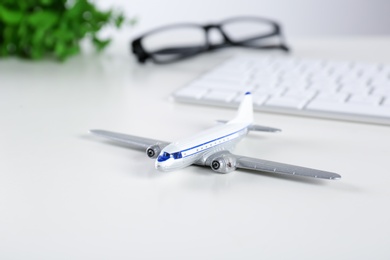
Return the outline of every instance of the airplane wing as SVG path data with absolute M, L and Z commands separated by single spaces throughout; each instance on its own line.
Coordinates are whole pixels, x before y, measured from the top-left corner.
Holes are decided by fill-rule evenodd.
M 130 135 L 119 133 L 103 130 L 90 130 L 90 133 L 99 136 L 121 143 L 131 146 L 133 148 L 144 152 L 146 149 L 152 145 L 159 145 L 161 149 L 170 143 L 158 140 L 141 137 Z
M 273 173 L 299 176 L 319 178 L 326 179 L 338 179 L 342 177 L 338 174 L 331 172 L 324 171 L 308 168 L 286 164 L 270 161 L 259 159 L 241 156 L 233 155 L 236 159 L 236 167 L 239 168 L 252 170 Z

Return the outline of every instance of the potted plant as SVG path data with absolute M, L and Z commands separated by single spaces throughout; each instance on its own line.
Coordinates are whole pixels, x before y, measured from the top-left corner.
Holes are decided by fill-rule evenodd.
M 110 43 L 110 39 L 103 39 L 97 35 L 104 26 L 113 25 L 119 28 L 125 20 L 123 13 L 111 10 L 103 11 L 89 0 L 31 0 L 27 1 L 23 0 L 0 0 L 0 57 L 15 56 L 31 59 L 41 59 L 48 56 L 54 57 L 60 60 L 64 60 L 71 56 L 80 53 L 80 41 L 85 38 L 90 39 L 97 50 L 101 51 Z

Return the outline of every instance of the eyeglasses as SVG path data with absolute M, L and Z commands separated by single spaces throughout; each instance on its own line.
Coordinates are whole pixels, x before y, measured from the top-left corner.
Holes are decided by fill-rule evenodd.
M 218 24 L 213 24 L 201 25 L 188 23 L 171 25 L 158 28 L 146 33 L 131 42 L 132 52 L 137 56 L 139 63 L 144 63 L 148 60 L 161 64 L 169 63 L 191 57 L 201 53 L 215 50 L 227 47 L 236 46 L 258 49 L 280 49 L 287 52 L 289 51 L 282 34 L 280 25 L 273 21 L 267 19 L 256 17 L 238 17 L 225 20 Z

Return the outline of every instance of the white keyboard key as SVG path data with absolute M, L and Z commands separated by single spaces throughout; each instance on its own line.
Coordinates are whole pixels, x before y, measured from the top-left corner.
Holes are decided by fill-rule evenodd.
M 380 95 L 378 96 L 386 95 L 390 96 L 390 88 L 374 88 L 372 92 L 372 95 Z
M 318 85 L 327 84 L 338 85 L 339 78 L 337 77 L 331 78 L 333 77 L 327 76 L 325 77 L 321 76 L 317 76 L 315 77 L 308 77 L 308 82 L 312 84 L 320 84 Z
M 300 71 L 295 70 L 293 71 L 289 71 L 285 73 L 281 74 L 281 78 L 286 81 L 293 81 L 302 80 L 306 80 L 306 75 L 304 74 Z
M 308 81 L 306 78 L 302 78 L 296 77 L 298 78 L 281 78 L 279 84 L 282 85 L 298 85 L 303 85 L 307 86 L 309 82 Z
M 279 96 L 280 95 L 285 92 L 285 89 L 283 88 L 268 86 L 270 87 L 258 87 L 254 92 L 254 94 L 267 95 Z
M 308 85 L 307 83 L 294 84 L 290 84 L 282 83 L 277 85 L 278 88 L 287 89 L 294 89 L 300 91 L 305 91 L 303 90 L 307 89 Z
M 253 97 L 253 101 L 255 105 L 261 105 L 265 103 L 265 102 L 269 97 L 268 95 L 254 94 Z
M 329 73 L 328 73 L 325 71 L 316 71 L 316 72 L 309 75 L 308 74 L 308 78 L 312 81 L 316 81 L 323 82 L 323 81 L 331 79 L 333 81 L 335 80 L 334 77 L 330 77 Z
M 367 85 L 369 85 L 369 83 L 370 83 L 373 76 L 373 74 L 366 74 L 362 75 L 359 75 L 358 80 L 359 78 L 359 81 L 363 82 Z
M 294 97 L 288 97 L 282 96 L 284 97 L 273 97 L 268 100 L 265 104 L 266 106 L 270 106 L 288 108 L 293 108 L 300 109 L 307 103 L 308 99 L 303 97 L 302 98 Z
M 379 84 L 378 83 L 374 84 L 369 84 L 375 88 L 382 89 L 390 89 L 390 81 L 388 82 L 383 82 Z
M 355 115 L 360 115 L 378 117 L 390 117 L 390 108 L 383 106 L 376 106 L 366 105 L 351 103 L 337 103 L 321 101 L 317 100 L 318 101 L 314 100 L 304 108 L 311 111 L 331 112 L 342 113 L 346 114 Z
M 381 66 L 378 64 L 372 63 L 354 62 L 352 65 L 352 69 L 358 71 L 366 71 L 371 73 L 375 72 L 379 72 Z
M 326 82 L 326 83 L 315 82 L 308 85 L 308 89 L 328 92 L 335 92 L 341 87 L 335 83 Z
M 348 94 L 344 93 L 327 93 L 321 92 L 323 93 L 319 93 L 315 98 L 315 100 L 323 101 L 326 102 L 341 103 L 347 100 Z
M 254 105 L 258 105 L 259 106 L 263 104 L 269 97 L 269 96 L 264 94 L 260 94 L 252 93 L 253 99 L 253 101 Z M 241 102 L 244 97 L 244 94 L 242 93 L 240 93 L 234 100 L 233 102 L 237 104 L 237 105 Z
M 338 83 L 343 86 L 359 87 L 363 87 L 368 85 L 368 81 L 365 81 L 358 78 L 353 78 L 355 79 L 341 79 Z
M 345 86 L 341 86 L 339 90 L 340 93 L 350 93 L 362 95 L 367 95 L 370 91 L 371 89 L 369 87 L 365 86 L 355 86 L 347 85 Z
M 328 67 L 333 71 L 349 71 L 351 69 L 352 65 L 352 63 L 351 62 L 337 61 L 332 61 L 328 63 Z
M 316 91 L 310 90 L 304 90 L 296 89 L 292 88 L 294 89 L 289 89 L 282 95 L 286 97 L 298 98 L 302 98 L 311 99 L 316 93 Z
M 266 87 L 267 86 L 272 86 L 272 87 L 276 85 L 277 85 L 278 81 L 279 80 L 275 78 L 271 78 L 261 79 L 257 78 L 252 80 L 253 84 L 260 86 Z
M 348 71 L 350 72 L 338 73 L 340 72 L 335 72 L 335 74 L 338 74 L 338 78 L 340 82 L 347 82 L 352 81 L 352 83 L 355 83 L 358 79 L 358 75 L 357 73 L 353 71 Z
M 383 98 L 379 96 L 365 95 L 354 95 L 349 98 L 348 103 L 351 103 L 365 105 L 375 105 L 373 106 L 379 105 L 382 99 Z
M 203 79 L 193 84 L 191 87 L 204 88 L 209 89 L 207 88 L 222 90 L 248 91 L 252 91 L 253 86 L 246 84 L 242 84 L 231 82 L 225 81 L 227 82 L 217 81 L 213 81 L 215 80 L 210 81 L 204 80 Z
M 385 97 L 383 102 L 382 106 L 387 107 L 389 110 L 390 108 L 390 95 L 387 97 Z
M 389 87 L 390 85 L 390 78 L 381 78 L 377 77 L 379 78 L 374 78 L 370 81 L 369 82 L 370 85 L 380 87 Z
M 222 90 L 224 91 L 218 90 L 215 90 L 211 91 L 204 96 L 204 100 L 205 99 L 209 101 L 213 101 L 228 102 L 232 101 L 237 95 L 238 93 L 235 91 L 230 91 Z

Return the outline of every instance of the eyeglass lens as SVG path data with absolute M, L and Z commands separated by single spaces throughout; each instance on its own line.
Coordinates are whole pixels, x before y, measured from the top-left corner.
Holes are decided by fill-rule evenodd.
M 179 27 L 174 27 L 159 31 L 148 36 L 143 39 L 143 46 L 146 51 L 153 54 L 154 59 L 161 62 L 172 60 L 183 56 L 189 56 L 205 50 L 206 35 L 204 31 L 201 27 L 193 26 L 181 26 Z

